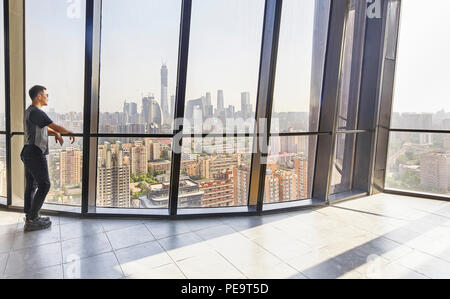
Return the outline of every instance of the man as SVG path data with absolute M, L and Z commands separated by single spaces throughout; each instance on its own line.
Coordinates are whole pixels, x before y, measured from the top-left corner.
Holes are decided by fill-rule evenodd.
M 52 224 L 49 217 L 40 217 L 39 213 L 50 189 L 50 182 L 47 161 L 46 157 L 49 153 L 48 142 L 48 136 L 55 136 L 55 140 L 62 146 L 64 142 L 61 134 L 72 134 L 72 132 L 54 123 L 41 108 L 48 105 L 49 96 L 46 88 L 42 86 L 34 86 L 29 91 L 29 95 L 32 100 L 32 104 L 25 112 L 24 122 L 25 130 L 25 145 L 21 153 L 21 158 L 25 166 L 26 183 L 24 211 L 26 215 L 24 231 L 34 231 L 49 228 Z M 70 137 L 72 145 L 75 141 L 75 137 Z

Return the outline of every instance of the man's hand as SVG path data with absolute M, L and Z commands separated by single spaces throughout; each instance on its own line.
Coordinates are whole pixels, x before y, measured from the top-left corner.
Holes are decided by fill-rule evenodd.
M 64 141 L 62 137 L 61 134 L 57 133 L 55 136 L 55 140 L 57 144 L 59 142 L 62 147 L 64 143 Z
M 70 138 L 71 144 L 74 144 L 75 140 L 75 137 L 73 136 L 68 137 Z M 72 130 L 71 132 L 70 130 L 68 134 L 73 134 Z

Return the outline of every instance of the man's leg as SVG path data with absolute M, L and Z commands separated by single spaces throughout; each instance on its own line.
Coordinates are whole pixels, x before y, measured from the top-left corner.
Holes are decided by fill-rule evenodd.
M 27 219 L 33 220 L 37 218 L 40 210 L 50 189 L 50 182 L 48 170 L 47 160 L 44 155 L 40 154 L 32 158 L 30 157 L 25 158 L 25 164 L 28 171 L 34 179 L 38 187 L 30 206 L 30 208 L 27 214 Z
M 25 190 L 24 203 L 24 211 L 28 220 L 28 218 L 31 208 L 32 203 L 38 187 L 37 182 L 35 181 L 33 176 L 30 171 L 28 171 L 25 167 L 26 186 Z

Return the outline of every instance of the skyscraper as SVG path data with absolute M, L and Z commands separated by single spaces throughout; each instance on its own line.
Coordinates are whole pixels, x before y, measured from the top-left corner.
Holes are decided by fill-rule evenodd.
M 168 124 L 170 123 L 169 119 L 170 119 L 169 105 L 168 92 L 168 69 L 166 65 L 167 64 L 163 64 L 161 68 L 161 106 L 164 122 L 164 124 Z
M 159 129 L 161 128 L 162 122 L 162 115 L 160 106 L 153 96 L 147 96 L 149 97 L 144 97 L 142 100 L 142 120 L 152 130 L 152 133 L 158 133 Z
M 447 192 L 450 188 L 450 154 L 443 152 L 428 152 L 420 155 L 420 182 L 421 186 L 425 187 L 430 191 Z
M 241 95 L 241 109 L 242 117 L 245 118 L 250 117 L 252 113 L 252 106 L 250 103 L 250 93 L 248 92 L 242 92 Z
M 76 185 L 81 183 L 82 163 L 82 152 L 78 150 L 71 147 L 69 147 L 64 150 L 60 152 L 60 186 L 71 186 Z
M 209 118 L 207 117 L 212 117 L 214 113 L 214 108 L 212 104 L 211 103 L 212 99 L 211 94 L 210 92 L 207 92 L 205 97 L 204 98 L 204 113 L 205 113 L 204 117 Z
M 146 146 L 144 146 L 142 142 L 138 141 L 134 142 L 131 149 L 130 156 L 131 173 L 136 175 L 147 174 L 148 170 L 147 161 L 147 153 Z
M 217 95 L 217 114 L 220 116 L 223 112 L 225 110 L 224 101 L 224 94 L 223 90 L 218 90 Z
M 123 163 L 124 157 L 123 153 L 124 149 L 120 141 L 113 145 L 105 141 L 104 145 L 99 145 L 98 165 L 97 186 L 97 205 L 101 207 L 121 207 L 125 208 L 130 207 L 130 168 L 128 164 Z

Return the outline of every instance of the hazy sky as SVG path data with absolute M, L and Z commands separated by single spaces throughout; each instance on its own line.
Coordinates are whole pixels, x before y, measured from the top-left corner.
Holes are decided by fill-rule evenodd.
M 402 1 L 402 15 L 400 31 L 400 35 L 394 104 L 394 111 L 401 112 L 435 112 L 442 109 L 450 112 L 450 97 L 449 93 L 450 77 L 450 1 L 446 0 L 429 0 L 425 2 L 420 0 Z
M 141 94 L 153 93 L 159 101 L 160 95 L 160 69 L 162 62 L 167 63 L 169 70 L 169 95 L 175 94 L 181 0 L 106 0 L 103 4 L 101 82 L 101 112 L 122 111 L 123 100 L 141 102 Z M 198 98 L 208 92 L 212 92 L 212 102 L 216 106 L 217 89 L 223 89 L 225 94 L 225 105 L 234 105 L 240 110 L 240 92 L 249 91 L 254 106 L 256 99 L 265 0 L 193 0 L 187 95 L 187 100 Z M 51 94 L 50 106 L 58 111 L 81 111 L 83 94 L 85 1 L 80 1 L 81 18 L 69 18 L 67 12 L 73 3 L 65 0 L 27 0 L 27 86 L 42 84 L 47 86 Z M 285 0 L 280 47 L 283 58 L 279 58 L 279 63 L 275 105 L 277 110 L 292 111 L 294 101 L 296 110 L 308 111 L 308 105 L 312 48 L 312 31 L 314 4 L 311 0 Z
M 134 101 L 141 105 L 141 94 L 152 92 L 159 101 L 160 95 L 160 69 L 162 62 L 166 62 L 169 69 L 169 96 L 175 93 L 181 0 L 105 0 L 103 10 L 101 95 L 101 111 L 122 111 L 123 100 Z M 193 0 L 191 40 L 188 74 L 187 99 L 198 98 L 208 91 L 212 93 L 212 101 L 215 106 L 217 89 L 223 89 L 225 93 L 225 105 L 233 104 L 240 110 L 240 92 L 249 91 L 255 104 L 258 77 L 264 5 L 264 0 Z M 434 112 L 443 108 L 450 111 L 447 92 L 450 81 L 450 31 L 450 19 L 446 16 L 450 9 L 450 0 L 429 0 L 425 6 L 421 0 L 403 1 L 402 19 L 394 107 L 395 111 Z M 27 41 L 27 87 L 37 84 L 45 84 L 51 93 L 50 107 L 62 112 L 82 110 L 84 86 L 84 54 L 85 0 L 79 1 L 81 10 L 80 18 L 73 18 L 68 10 L 78 0 L 26 0 L 27 17 L 26 21 Z M 275 110 L 280 111 L 308 111 L 311 67 L 314 0 L 285 0 L 281 30 L 275 96 Z

